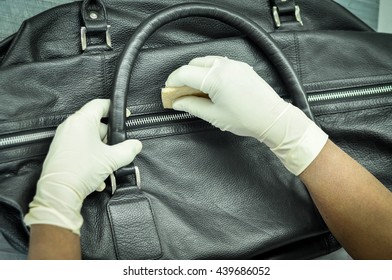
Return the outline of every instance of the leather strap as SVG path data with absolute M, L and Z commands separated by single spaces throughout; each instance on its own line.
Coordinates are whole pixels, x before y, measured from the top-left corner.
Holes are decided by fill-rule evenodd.
M 300 11 L 300 7 L 296 4 L 295 0 L 270 0 L 273 18 L 275 23 L 276 28 L 280 28 L 283 22 L 286 23 L 292 22 L 296 22 L 301 25 L 303 26 L 303 23 L 301 17 Z
M 162 253 L 161 245 L 149 200 L 136 188 L 123 187 L 117 190 L 115 195 L 110 200 L 107 205 L 107 211 L 109 218 L 117 259 L 122 259 L 126 260 L 133 259 L 157 259 L 161 257 Z
M 106 50 L 111 49 L 110 26 L 108 23 L 108 18 L 106 8 L 104 2 L 101 0 L 84 0 L 82 4 L 81 12 L 83 24 L 81 31 L 82 50 Z
M 81 10 L 83 22 L 85 27 L 87 28 L 88 32 L 99 32 L 106 31 L 108 25 L 106 8 L 102 0 L 84 0 L 82 4 L 82 8 Z
M 277 9 L 279 13 L 280 16 L 289 15 L 293 15 L 295 12 L 295 7 L 296 5 L 295 0 L 270 0 L 272 8 L 273 6 L 277 7 Z

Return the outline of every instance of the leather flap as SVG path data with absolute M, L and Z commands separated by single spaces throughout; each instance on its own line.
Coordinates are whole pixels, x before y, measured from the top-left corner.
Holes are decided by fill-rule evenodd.
M 116 253 L 117 259 L 158 259 L 162 254 L 161 246 L 150 203 L 148 199 L 139 191 L 135 195 L 135 190 L 128 187 L 119 189 L 108 203 L 107 207 Z

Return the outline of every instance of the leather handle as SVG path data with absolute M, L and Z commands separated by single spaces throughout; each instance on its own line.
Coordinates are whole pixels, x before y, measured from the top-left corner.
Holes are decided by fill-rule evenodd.
M 237 13 L 216 5 L 204 3 L 188 3 L 173 6 L 163 10 L 151 16 L 139 25 L 126 45 L 124 49 L 116 69 L 113 94 L 111 98 L 111 106 L 109 114 L 109 125 L 108 138 L 109 144 L 116 144 L 126 140 L 126 126 L 125 128 L 126 115 L 125 111 L 126 107 L 127 96 L 132 69 L 142 47 L 150 36 L 163 25 L 182 18 L 193 17 L 204 17 L 218 20 L 231 26 L 237 29 L 249 38 L 255 45 L 261 49 L 275 67 L 286 87 L 287 91 L 291 93 L 293 104 L 300 108 L 307 116 L 313 120 L 313 116 L 306 95 L 298 78 L 293 68 L 290 63 L 268 33 L 251 20 Z

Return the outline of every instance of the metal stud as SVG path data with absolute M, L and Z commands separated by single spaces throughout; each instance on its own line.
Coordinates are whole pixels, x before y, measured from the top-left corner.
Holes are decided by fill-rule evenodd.
M 89 17 L 90 15 L 90 18 L 94 20 L 98 18 L 98 14 L 95 12 L 90 12 Z

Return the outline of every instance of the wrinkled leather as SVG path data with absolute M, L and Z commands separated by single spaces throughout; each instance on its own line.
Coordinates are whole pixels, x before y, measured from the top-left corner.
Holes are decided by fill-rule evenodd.
M 195 17 L 211 18 L 225 23 L 235 28 L 252 41 L 258 47 L 258 51 L 266 55 L 276 69 L 283 81 L 287 92 L 289 92 L 294 105 L 298 106 L 309 118 L 313 119 L 306 95 L 299 80 L 290 63 L 280 49 L 269 35 L 252 21 L 244 17 L 240 14 L 213 5 L 205 4 L 184 4 L 171 7 L 155 14 L 151 17 L 145 20 L 135 31 L 124 49 L 117 67 L 114 82 L 114 88 L 111 100 L 109 119 L 108 142 L 112 144 L 120 143 L 126 139 L 125 130 L 125 112 L 129 81 L 130 81 L 132 70 L 135 64 L 140 51 L 150 36 L 155 32 L 165 25 L 180 19 Z
M 72 2 L 47 11 L 40 16 L 25 21 L 17 35 L 13 37 L 13 46 L 0 63 L 3 67 L 15 64 L 43 61 L 57 58 L 68 57 L 81 54 L 80 35 L 80 28 L 83 24 L 80 12 L 81 2 Z M 195 2 L 192 0 L 105 0 L 109 23 L 112 27 L 113 48 L 118 51 L 122 49 L 137 26 L 150 15 L 170 6 L 186 2 Z M 235 36 L 239 33 L 226 25 L 215 21 L 201 19 L 185 20 L 167 26 L 154 36 L 147 43 L 146 48 L 181 44 Z M 347 12 L 344 8 L 332 1 L 328 0 L 319 1 L 315 0 L 299 0 L 295 1 L 301 7 L 304 26 L 298 30 L 347 30 L 370 31 L 369 27 L 353 15 Z M 268 32 L 273 32 L 275 29 L 268 0 L 247 1 L 227 0 L 205 1 L 206 2 L 229 7 L 235 11 L 241 11 Z M 283 26 L 276 31 L 280 32 L 298 28 L 296 22 L 294 26 Z
M 253 139 L 239 137 L 216 129 L 201 120 L 193 119 L 188 121 L 172 122 L 150 126 L 137 126 L 126 132 L 127 137 L 142 138 L 144 149 L 135 162 L 141 171 L 143 196 L 148 199 L 160 244 L 160 259 L 256 258 L 309 258 L 328 253 L 340 247 L 330 234 L 302 183 L 287 171 L 268 149 Z M 80 48 L 81 3 L 72 3 L 53 9 L 25 22 L 18 34 L 0 43 L 0 94 L 2 98 L 0 114 L 0 138 L 23 133 L 54 128 L 83 104 L 94 98 L 109 98 L 113 92 L 115 69 L 124 46 L 140 22 L 154 12 L 181 1 L 113 1 L 106 1 L 109 22 L 112 26 L 113 50 L 82 52 Z M 213 1 L 245 14 L 268 31 L 292 65 L 306 93 L 322 93 L 334 90 L 392 84 L 391 35 L 375 33 L 332 1 L 295 1 L 300 6 L 305 27 L 303 32 L 285 32 L 298 27 L 285 26 L 275 32 L 268 1 L 241 1 L 221 1 Z M 171 23 L 158 31 L 147 41 L 134 66 L 129 84 L 127 103 L 135 119 L 148 115 L 167 113 L 162 107 L 159 92 L 170 72 L 195 56 L 220 55 L 247 62 L 283 96 L 288 97 L 284 84 L 267 58 L 251 43 L 232 28 L 213 20 L 194 18 Z M 342 101 L 312 103 L 311 108 L 318 122 L 337 144 L 367 168 L 392 191 L 392 100 L 391 93 L 376 97 Z M 50 142 L 48 140 L 0 148 L 0 229 L 13 246 L 24 253 L 27 249 L 29 234 L 21 219 L 32 199 L 42 164 Z M 107 209 L 108 202 L 113 198 L 109 188 L 102 193 L 94 193 L 86 199 L 82 211 L 85 221 L 82 231 L 82 249 L 84 259 L 117 259 L 118 255 Z

